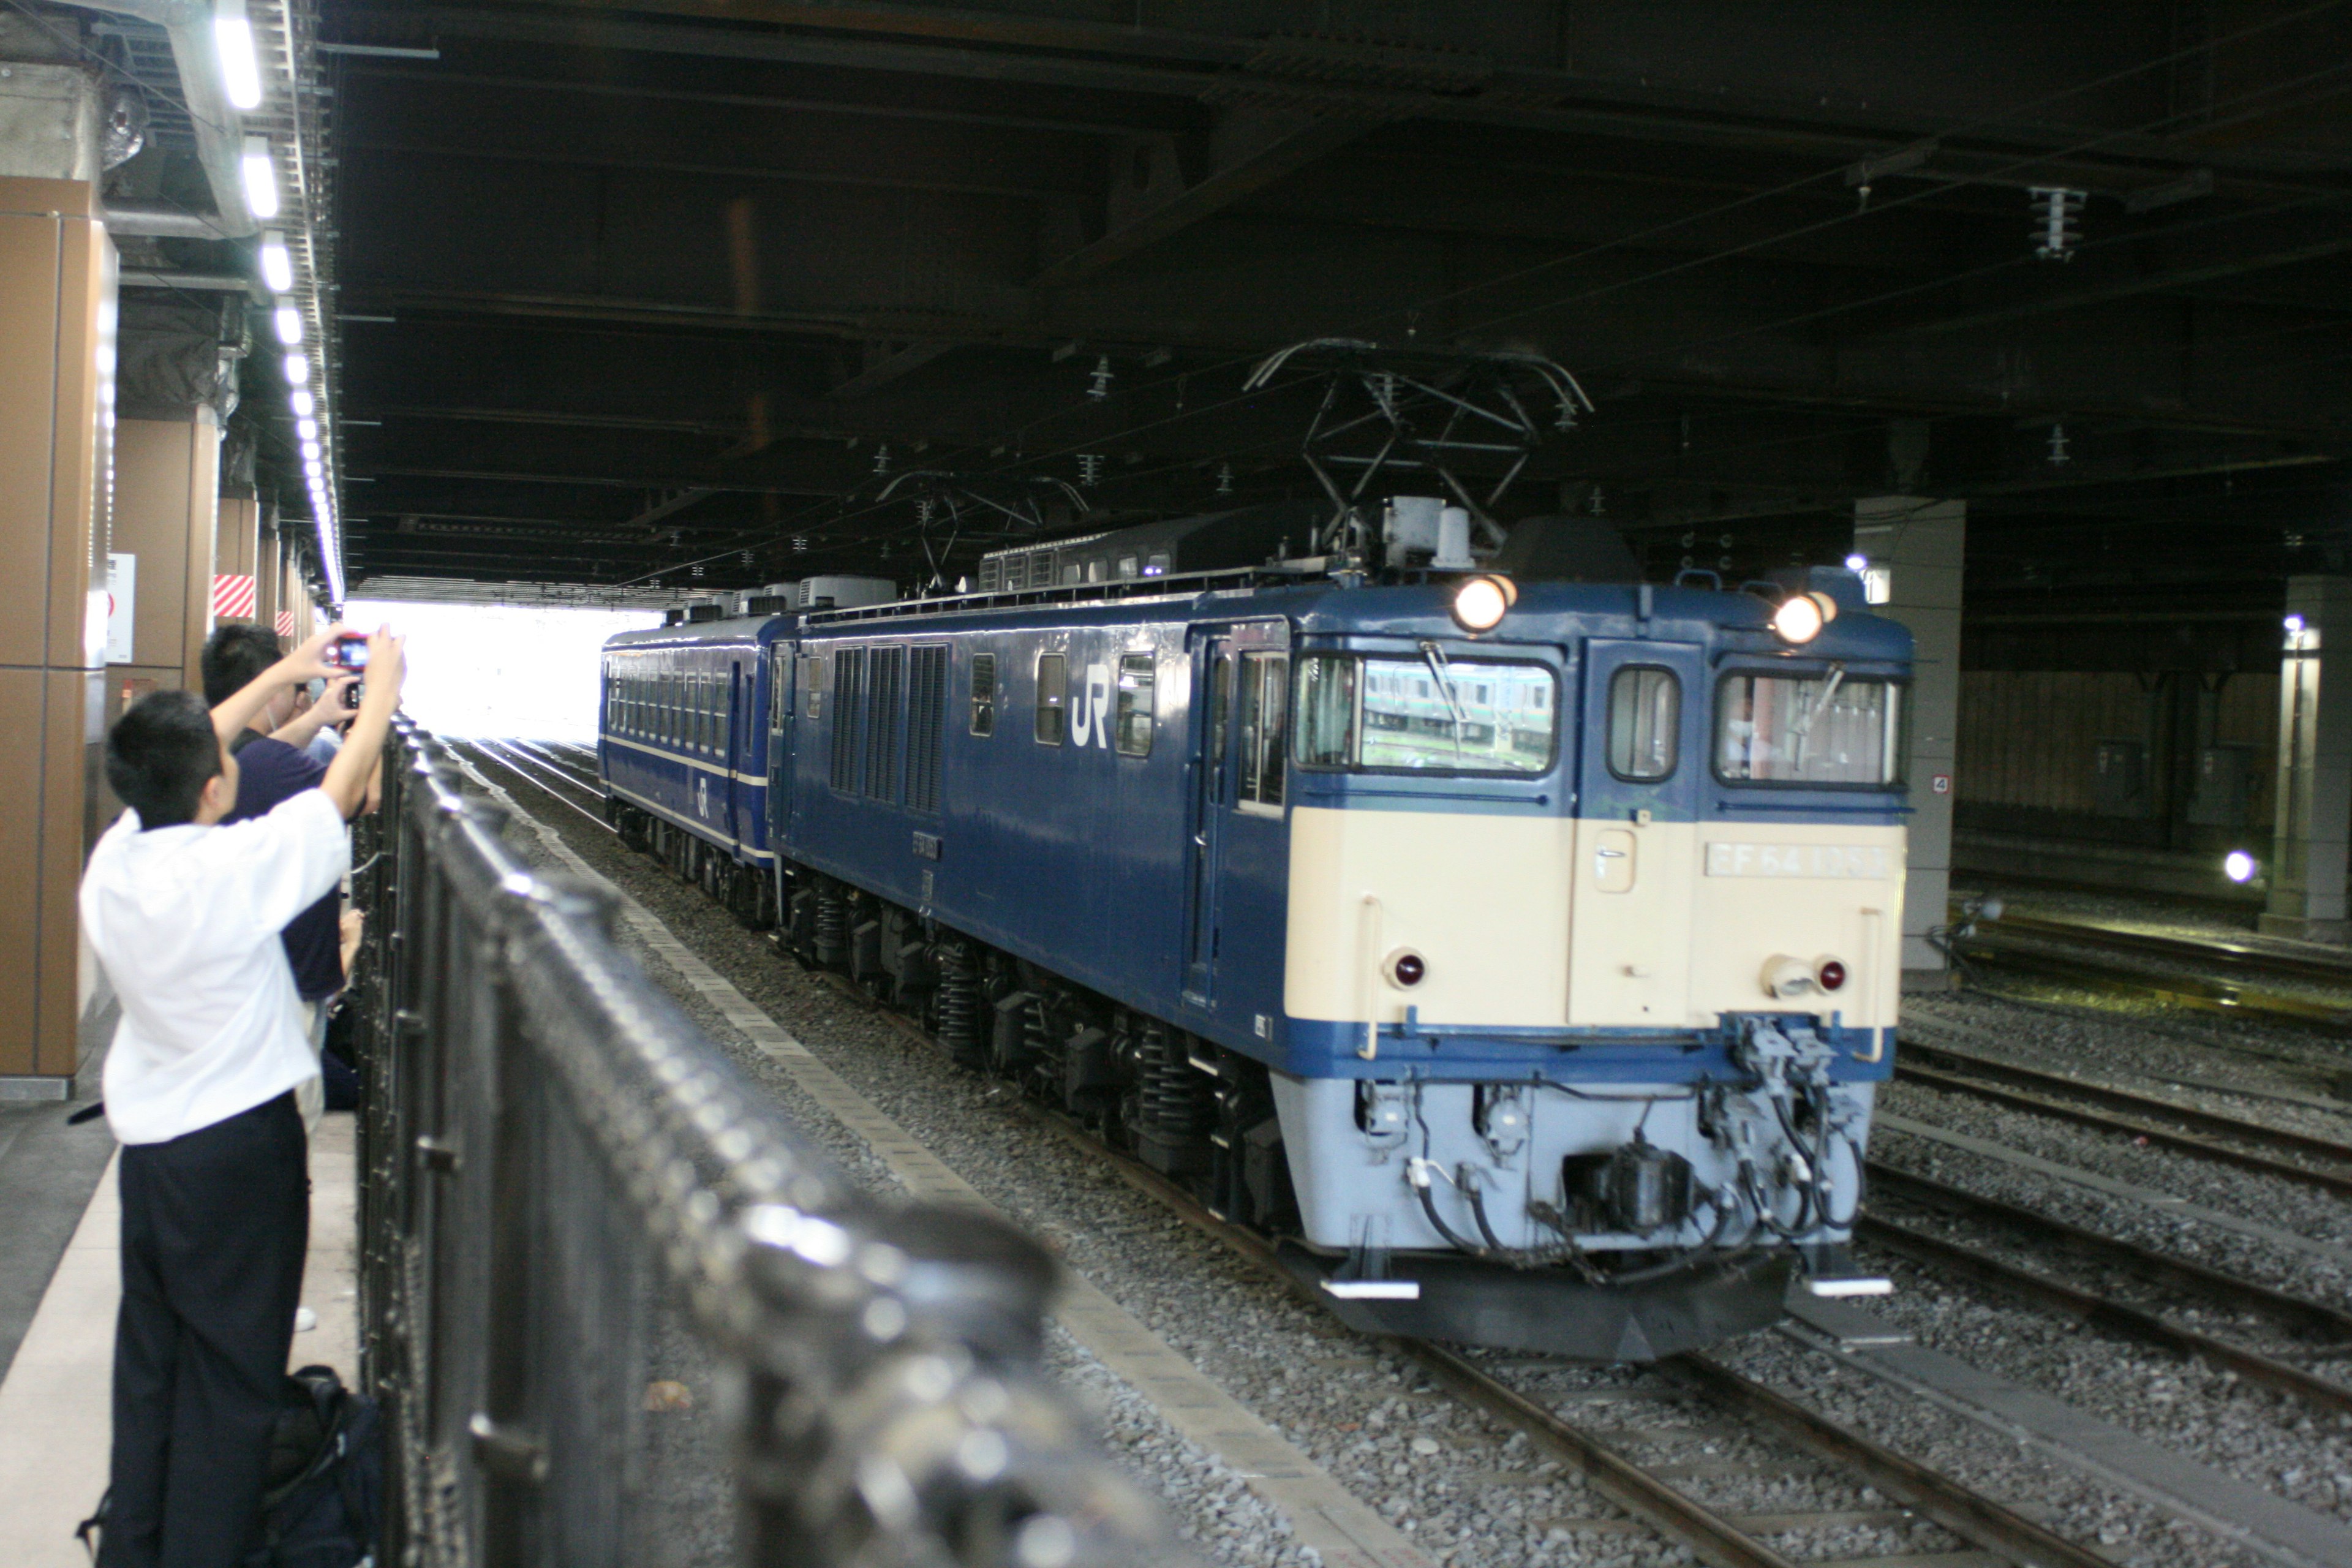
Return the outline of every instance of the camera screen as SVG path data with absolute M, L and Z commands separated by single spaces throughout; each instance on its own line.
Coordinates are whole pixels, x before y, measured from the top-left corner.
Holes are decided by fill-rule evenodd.
M 355 670 L 364 668 L 368 663 L 369 647 L 365 637 L 347 637 L 337 639 L 329 651 L 328 662 L 343 668 Z

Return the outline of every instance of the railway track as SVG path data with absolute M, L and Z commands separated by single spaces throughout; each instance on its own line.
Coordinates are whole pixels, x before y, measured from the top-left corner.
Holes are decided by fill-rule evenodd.
M 1927 1519 L 1973 1548 L 1975 1552 L 1906 1553 L 1901 1562 L 1976 1564 L 1991 1557 L 2026 1568 L 2112 1568 L 2111 1561 L 1945 1474 L 1904 1457 L 1706 1356 L 1683 1354 L 1658 1364 L 1674 1398 L 1708 1405 L 1716 1417 L 1731 1416 L 1802 1453 L 1811 1468 L 1829 1470 L 1855 1491 L 1895 1501 L 1894 1510 L 1859 1496 L 1854 1508 L 1745 1515 L 1719 1510 L 1675 1484 L 1679 1473 L 1705 1473 L 1720 1462 L 1708 1458 L 1724 1438 L 1755 1435 L 1726 1430 L 1716 1421 L 1677 1428 L 1643 1427 L 1596 1430 L 1567 1420 L 1549 1407 L 1543 1392 L 1506 1378 L 1488 1361 L 1503 1361 L 1508 1370 L 1570 1373 L 1575 1364 L 1553 1358 L 1476 1358 L 1429 1341 L 1397 1340 L 1390 1342 L 1460 1399 L 1579 1471 L 1593 1489 L 1717 1568 L 1834 1568 L 1841 1559 L 1784 1550 L 1767 1539 Z M 1180 1185 L 1107 1146 L 1071 1118 L 1022 1098 L 1009 1101 L 1020 1115 L 1108 1162 L 1124 1181 L 1253 1266 L 1271 1281 L 1318 1307 L 1263 1237 L 1216 1215 Z M 809 971 L 932 1049 L 938 1045 L 916 1021 L 876 1002 L 852 982 L 825 971 Z M 1687 1450 L 1642 1461 L 1625 1450 L 1676 1439 Z
M 2196 1299 L 2231 1317 L 2258 1319 L 2315 1357 L 2352 1356 L 2352 1317 L 2331 1307 L 2126 1243 L 1874 1161 L 1869 1168 L 1874 1205 L 1856 1221 L 1857 1238 L 1939 1272 L 2000 1290 L 2128 1338 L 2203 1362 L 2290 1395 L 2330 1415 L 2352 1414 L 2352 1388 L 2288 1361 L 2184 1325 L 2112 1292 L 2084 1289 L 1885 1215 L 1881 1200 L 1892 1197 L 1907 1206 L 1966 1218 L 2063 1253 L 2095 1268 L 2112 1270 L 2164 1291 Z
M 1903 1039 L 1895 1072 L 1898 1079 L 2077 1124 L 2346 1195 L 2352 1195 L 2352 1145 L 2056 1073 L 2020 1066 L 1910 1035 Z M 2284 1153 L 2316 1165 L 2278 1157 Z
M 2352 1035 L 2352 961 L 2339 962 L 2322 954 L 2306 954 L 2221 939 L 2191 939 L 2130 931 L 2090 923 L 2005 915 L 1998 921 L 1979 921 L 1971 934 L 1956 942 L 1955 950 L 1967 964 L 2060 980 L 2081 988 L 2153 1000 L 2197 1011 L 2271 1018 L 2333 1035 Z M 2246 977 L 2157 971 L 2131 961 L 2210 967 Z M 2260 981 L 2296 981 L 2340 990 L 2339 996 L 2282 990 Z
M 571 773 L 524 753 L 509 752 L 509 742 L 471 739 L 452 743 L 462 753 L 467 753 L 530 785 L 538 793 L 554 800 L 591 822 L 607 835 L 617 832 L 604 817 L 603 795 Z

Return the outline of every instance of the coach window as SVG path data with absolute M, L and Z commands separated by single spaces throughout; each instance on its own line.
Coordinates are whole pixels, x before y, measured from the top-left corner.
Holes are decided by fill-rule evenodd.
M 1066 692 L 1066 657 L 1058 654 L 1041 654 L 1036 660 L 1034 738 L 1038 743 L 1059 746 L 1064 743 Z
M 974 654 L 971 662 L 970 700 L 971 703 L 969 731 L 975 736 L 986 737 L 992 734 L 995 708 L 996 658 L 994 654 Z
M 1239 709 L 1238 804 L 1244 809 L 1279 812 L 1285 798 L 1286 735 L 1289 659 L 1286 654 L 1248 653 L 1243 657 Z
M 1633 782 L 1657 782 L 1671 776 L 1677 767 L 1680 702 L 1679 679 L 1672 670 L 1658 667 L 1627 666 L 1617 670 L 1611 679 L 1609 704 L 1608 767 L 1618 779 Z
M 1122 656 L 1119 663 L 1115 702 L 1114 744 L 1120 754 L 1138 757 L 1149 756 L 1151 749 L 1155 715 L 1155 658 L 1148 653 Z

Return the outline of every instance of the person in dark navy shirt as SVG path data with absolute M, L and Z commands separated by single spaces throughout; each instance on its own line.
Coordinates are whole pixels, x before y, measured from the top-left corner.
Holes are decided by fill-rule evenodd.
M 297 714 L 295 685 L 274 696 L 231 746 L 241 769 L 236 799 L 224 824 L 266 816 L 278 804 L 319 784 L 327 769 L 304 750 L 320 726 L 345 712 L 343 692 L 354 678 L 331 679 L 321 700 Z M 345 979 L 341 956 L 341 891 L 336 889 L 296 917 L 284 930 L 282 939 L 300 1001 L 314 1005 L 340 991 Z M 279 662 L 277 637 L 259 626 L 232 622 L 216 628 L 203 649 L 202 665 L 207 703 L 217 705 Z

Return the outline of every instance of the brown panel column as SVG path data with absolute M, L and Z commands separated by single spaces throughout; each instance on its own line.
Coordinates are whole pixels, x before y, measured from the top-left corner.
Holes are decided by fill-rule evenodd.
M 0 1096 L 62 1098 L 79 1064 L 79 945 L 75 894 L 95 818 L 103 645 L 115 310 L 115 250 L 99 220 L 94 186 L 79 180 L 0 177 L 0 792 L 12 805 L 0 815 Z
M 125 418 L 119 423 L 116 442 L 116 497 L 113 552 L 136 563 L 131 658 L 109 662 L 107 716 L 110 721 L 146 690 L 181 689 L 202 691 L 199 654 L 211 627 L 210 605 L 219 507 L 217 479 L 220 441 L 214 410 L 202 405 L 176 417 Z

